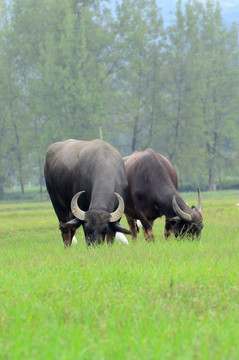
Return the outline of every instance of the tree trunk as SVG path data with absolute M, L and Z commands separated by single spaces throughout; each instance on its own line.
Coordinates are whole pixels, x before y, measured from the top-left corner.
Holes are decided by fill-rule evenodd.
M 4 138 L 5 130 L 6 119 L 4 118 L 0 121 L 2 121 L 0 132 L 0 200 L 3 200 L 4 187 L 4 183 L 6 179 L 5 177 L 5 173 L 2 166 L 1 167 L 1 162 L 3 158 L 2 145 L 2 139 Z
M 100 140 L 103 140 L 103 129 L 102 122 L 100 119 L 99 124 L 99 136 Z
M 209 191 L 216 191 L 215 176 L 215 157 L 213 156 L 211 156 L 209 160 Z
M 148 148 L 150 145 L 152 140 L 153 134 L 154 120 L 156 109 L 156 86 L 152 86 L 152 91 L 151 95 L 152 101 L 151 107 L 150 122 L 149 131 L 148 140 L 145 147 L 143 148 Z M 154 53 L 153 73 L 153 79 L 156 79 L 157 77 L 157 57 Z
M 136 149 L 137 140 L 138 128 L 138 115 L 135 119 L 134 124 L 133 136 L 132 140 L 132 144 L 131 149 L 132 147 L 132 151 L 133 153 Z
M 3 200 L 3 194 L 4 190 L 3 192 L 3 186 L 0 185 L 0 200 Z
M 13 125 L 15 133 L 16 140 L 17 156 L 18 167 L 19 175 L 19 179 L 21 190 L 21 198 L 24 199 L 25 197 L 24 183 L 23 174 L 23 164 L 21 151 L 20 146 L 20 139 L 18 131 L 17 124 L 15 123 L 13 123 Z
M 42 168 L 40 155 L 38 150 L 37 148 L 38 158 L 38 164 L 39 174 L 40 190 L 40 197 L 42 200 L 43 190 L 43 181 L 44 177 Z
M 134 127 L 133 132 L 132 147 L 132 151 L 133 153 L 136 149 L 137 144 L 138 140 L 139 127 L 140 115 L 140 111 L 142 96 L 142 72 L 141 65 L 139 69 L 138 80 L 138 85 L 139 91 L 137 97 L 138 102 L 138 106 L 136 110 L 136 114 L 134 117 Z
M 41 173 L 40 175 L 40 197 L 42 200 L 43 196 L 43 177 Z
M 221 191 L 223 187 L 222 184 L 222 179 L 221 168 L 222 167 L 218 166 L 219 180 L 219 188 Z

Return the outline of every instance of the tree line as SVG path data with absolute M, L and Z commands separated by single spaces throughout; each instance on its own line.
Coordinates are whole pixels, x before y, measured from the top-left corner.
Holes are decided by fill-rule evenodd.
M 0 50 L 1 54 L 0 73 L 0 199 L 5 188 L 13 184 L 20 184 L 23 198 L 26 184 L 39 184 L 41 191 L 44 184 L 43 169 L 47 147 L 53 142 L 69 138 L 84 139 L 102 138 L 115 146 L 123 156 L 150 147 L 166 156 L 177 169 L 181 185 L 195 187 L 199 185 L 212 190 L 231 179 L 237 179 L 239 171 L 238 161 L 239 149 L 237 140 L 239 87 L 238 47 L 236 25 L 228 29 L 223 23 L 219 5 L 213 1 L 203 3 L 192 0 L 184 4 L 178 0 L 173 20 L 167 27 L 155 0 L 123 0 L 117 6 L 115 14 L 99 0 L 65 0 L 12 0 L 7 2 L 1 1 Z

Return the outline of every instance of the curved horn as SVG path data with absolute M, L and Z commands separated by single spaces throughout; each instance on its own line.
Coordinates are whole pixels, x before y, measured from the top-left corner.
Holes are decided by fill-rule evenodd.
M 78 203 L 77 204 L 78 198 L 86 191 L 81 191 L 77 193 L 76 193 L 73 197 L 71 201 L 71 210 L 75 217 L 79 219 L 80 220 L 85 220 L 85 212 L 79 208 Z
M 124 212 L 124 201 L 123 199 L 118 193 L 114 192 L 114 193 L 116 196 L 119 202 L 118 208 L 114 211 L 115 212 L 110 213 L 110 222 L 114 222 L 120 219 Z
M 189 214 L 183 211 L 178 205 L 176 201 L 176 199 L 175 195 L 174 195 L 172 203 L 173 207 L 173 208 L 175 212 L 181 219 L 185 221 L 190 222 L 192 221 L 192 217 L 191 214 Z
M 201 214 L 202 216 L 202 196 L 201 195 L 199 187 L 197 190 L 198 190 L 198 210 Z

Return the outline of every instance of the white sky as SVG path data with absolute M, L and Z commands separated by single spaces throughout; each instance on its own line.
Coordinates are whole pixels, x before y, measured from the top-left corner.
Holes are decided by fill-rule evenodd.
M 215 2 L 219 2 L 220 5 L 226 7 L 235 7 L 236 5 L 236 1 L 239 1 L 239 0 L 226 1 L 220 0 L 212 0 Z M 206 0 L 197 0 L 203 3 L 205 3 L 208 1 Z M 183 2 L 187 2 L 187 0 L 183 0 Z M 175 4 L 177 0 L 174 0 Z

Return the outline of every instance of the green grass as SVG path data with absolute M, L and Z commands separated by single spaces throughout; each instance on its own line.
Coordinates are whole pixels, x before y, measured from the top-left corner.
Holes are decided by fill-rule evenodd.
M 86 248 L 82 230 L 77 231 L 78 245 L 65 250 L 61 238 L 57 220 L 50 203 L 0 203 L 0 210 L 0 359 L 126 359 L 239 359 L 239 353 L 239 267 L 238 263 L 239 245 L 239 212 L 234 205 L 239 199 L 238 191 L 213 194 L 203 194 L 204 204 L 204 227 L 200 241 L 176 240 L 172 238 L 166 242 L 163 237 L 164 219 L 156 221 L 154 228 L 157 240 L 152 244 L 145 243 L 141 231 L 137 244 L 130 243 L 128 247 L 116 243 L 111 247 L 105 245 L 100 248 Z M 191 193 L 182 195 L 191 206 L 195 202 L 196 195 Z M 124 218 L 122 223 L 127 226 Z

